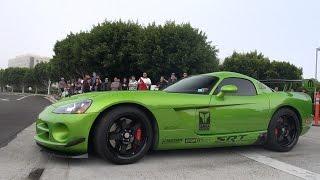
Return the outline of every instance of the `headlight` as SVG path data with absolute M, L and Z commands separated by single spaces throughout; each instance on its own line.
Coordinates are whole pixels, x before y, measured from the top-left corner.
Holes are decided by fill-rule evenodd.
M 53 113 L 62 114 L 81 114 L 85 112 L 90 106 L 92 102 L 93 101 L 88 99 L 86 100 L 85 100 L 69 104 L 58 107 L 53 111 Z

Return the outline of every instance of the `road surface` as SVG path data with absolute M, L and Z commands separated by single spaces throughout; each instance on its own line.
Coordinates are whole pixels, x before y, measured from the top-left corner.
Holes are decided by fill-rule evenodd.
M 24 129 L 28 126 L 32 124 L 35 120 L 37 116 L 42 109 L 51 103 L 47 100 L 40 96 L 28 95 L 20 95 L 14 94 L 16 95 L 0 93 L 0 147 L 4 145 L 15 137 L 17 133 Z

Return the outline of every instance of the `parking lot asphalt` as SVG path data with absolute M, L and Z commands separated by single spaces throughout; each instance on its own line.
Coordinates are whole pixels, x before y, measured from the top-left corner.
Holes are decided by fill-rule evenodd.
M 33 138 L 35 131 L 35 125 L 33 124 L 17 134 L 16 138 L 0 149 L 0 179 L 64 179 L 173 179 L 320 179 L 320 127 L 312 127 L 308 133 L 300 138 L 298 143 L 292 151 L 283 153 L 269 151 L 259 146 L 232 147 L 224 148 L 159 151 L 150 152 L 147 156 L 137 163 L 128 165 L 114 165 L 99 158 L 93 155 L 85 159 L 73 159 L 56 157 L 43 151 L 34 143 Z M 25 100 L 33 102 L 34 109 L 32 113 L 39 112 L 48 101 L 40 97 L 26 97 Z M 29 122 L 33 123 L 32 115 L 25 115 L 23 119 Z M 25 106 L 13 106 L 17 111 Z M 8 98 L 14 100 L 16 97 Z M 11 103 L 8 100 L 4 103 Z
M 30 125 L 34 122 L 37 116 L 42 109 L 51 103 L 49 101 L 40 96 L 29 95 L 17 94 L 4 93 L 0 93 L 0 147 L 4 146 L 8 142 L 15 137 L 16 134 Z

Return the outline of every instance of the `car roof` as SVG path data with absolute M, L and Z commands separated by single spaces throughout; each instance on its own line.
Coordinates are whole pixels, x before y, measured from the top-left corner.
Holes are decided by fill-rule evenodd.
M 204 74 L 206 75 L 218 77 L 220 80 L 221 81 L 226 78 L 239 78 L 246 79 L 252 82 L 255 86 L 258 94 L 259 94 L 265 91 L 263 87 L 261 90 L 260 85 L 260 84 L 264 84 L 259 81 L 255 79 L 245 75 L 239 73 L 224 71 L 220 71 L 222 72 L 216 72 Z M 269 88 L 268 88 L 268 89 L 272 90 Z

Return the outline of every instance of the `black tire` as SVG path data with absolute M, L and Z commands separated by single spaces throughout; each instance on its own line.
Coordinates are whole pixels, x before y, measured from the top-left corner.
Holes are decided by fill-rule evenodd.
M 267 135 L 267 140 L 266 147 L 269 149 L 280 152 L 286 152 L 291 150 L 297 143 L 299 138 L 300 132 L 300 122 L 298 117 L 296 113 L 292 110 L 288 108 L 281 108 L 274 114 L 269 124 Z
M 133 163 L 139 160 L 144 157 L 144 156 L 150 148 L 153 140 L 152 126 L 148 118 L 144 112 L 138 108 L 131 106 L 119 106 L 105 113 L 103 117 L 99 121 L 95 127 L 93 141 L 95 150 L 98 155 L 104 159 L 109 161 L 115 164 L 128 164 Z M 140 131 L 140 137 L 139 134 L 137 131 Z

